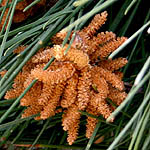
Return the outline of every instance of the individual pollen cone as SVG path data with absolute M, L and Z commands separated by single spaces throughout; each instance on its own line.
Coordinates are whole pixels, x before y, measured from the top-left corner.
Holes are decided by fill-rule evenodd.
M 70 126 L 72 126 L 72 124 L 74 124 L 80 117 L 80 111 L 79 113 L 78 108 L 76 104 L 75 103 L 71 105 L 63 115 L 62 118 L 62 124 L 63 128 L 65 131 L 69 130 Z
M 33 88 L 30 89 L 21 100 L 20 103 L 21 106 L 30 106 L 34 103 L 38 103 L 37 102 L 38 97 L 41 95 L 42 86 L 43 86 L 41 82 L 36 82 L 34 86 L 33 84 Z M 30 102 L 29 100 L 30 98 Z
M 99 94 L 95 94 L 92 96 L 91 105 L 96 108 L 98 113 L 100 114 L 106 119 L 111 115 L 112 111 L 111 106 L 110 108 L 106 101 L 107 100 L 103 99 L 102 100 L 101 93 L 97 93 Z M 95 104 L 95 105 L 92 104 L 96 103 Z M 113 121 L 112 119 L 111 123 Z
M 86 33 L 87 37 L 86 35 L 87 38 L 91 38 L 96 32 L 106 21 L 107 15 L 108 15 L 106 11 L 105 11 L 100 14 L 95 15 L 95 16 L 91 22 L 88 26 L 89 27 L 85 27 L 80 33 L 81 34 L 83 33 L 81 32 Z
M 13 88 L 7 91 L 4 97 L 7 99 L 17 98 L 24 90 L 25 89 L 23 85 L 26 78 L 27 78 L 28 74 L 26 73 L 20 72 L 17 76 L 14 81 L 14 84 L 12 86 Z
M 78 108 L 76 104 L 72 104 L 71 107 L 69 107 L 67 111 L 62 117 L 62 125 L 64 130 L 67 131 L 68 131 L 68 136 L 67 140 L 69 144 L 69 145 L 73 145 L 72 144 L 75 140 L 77 138 L 79 125 L 80 121 L 79 118 L 80 120 L 80 111 L 79 113 Z
M 87 117 L 86 132 L 86 137 L 89 138 L 91 137 L 93 132 L 95 128 L 97 123 L 98 123 L 98 120 L 95 118 L 93 118 L 89 116 Z M 93 106 L 89 104 L 87 108 L 87 112 L 90 114 L 94 115 L 95 116 L 99 116 L 99 115 L 96 109 L 94 108 L 93 107 Z
M 119 37 L 115 40 L 113 40 L 109 42 L 104 45 L 103 44 L 101 48 L 100 46 L 99 56 L 102 58 L 105 58 L 106 57 L 112 52 L 115 50 L 127 40 L 127 38 L 125 37 L 120 37 L 122 38 Z
M 122 57 L 112 60 L 103 60 L 99 62 L 100 67 L 101 67 L 108 70 L 113 72 L 114 71 L 119 69 L 125 66 L 127 63 L 128 62 L 126 58 L 123 58 Z
M 44 106 L 44 110 L 42 111 L 41 112 L 41 119 L 46 119 L 50 117 L 55 115 L 55 111 L 60 99 L 60 95 L 61 96 L 64 89 L 64 84 L 62 83 L 57 85 L 56 84 L 55 90 L 52 94 L 49 100 L 47 105 Z
M 77 139 L 79 126 L 80 120 L 77 119 L 76 123 L 75 123 L 71 125 L 69 130 L 68 131 L 68 135 L 67 140 L 70 146 L 71 145 L 72 145 L 76 139 Z
M 24 118 L 28 117 L 32 115 L 34 115 L 38 113 L 42 110 L 42 106 L 39 105 L 35 103 L 35 104 L 32 105 L 26 109 L 22 115 L 22 118 Z
M 96 87 L 98 92 L 101 92 L 102 90 L 103 94 L 102 92 L 103 96 L 102 97 L 106 98 L 108 93 L 109 93 L 108 90 L 108 84 L 107 83 L 103 77 L 100 78 L 100 72 L 98 73 L 95 72 L 99 70 L 98 69 L 97 67 L 93 67 L 91 72 L 92 78 L 92 82 Z
M 81 73 L 81 77 L 79 77 L 78 88 L 77 86 L 78 92 L 78 97 L 77 95 L 78 105 L 78 109 L 80 110 L 84 110 L 88 104 L 90 99 L 90 87 L 92 83 L 91 78 L 91 74 L 89 70 L 89 68 L 84 68 Z
M 14 88 L 16 89 L 11 89 L 8 91 L 6 93 L 4 98 L 6 99 L 10 99 L 17 98 L 23 91 L 23 90 L 19 88 Z
M 75 70 L 72 64 L 67 62 L 66 64 L 65 62 L 64 66 L 63 64 L 61 68 L 56 70 L 57 71 L 50 71 L 39 69 L 35 69 L 31 71 L 31 75 L 35 78 L 39 79 L 38 80 L 43 82 L 44 83 L 50 84 L 48 85 L 60 83 L 67 80 L 68 78 L 72 77 L 73 74 Z
M 99 46 L 95 51 L 95 52 L 90 55 L 90 59 L 93 63 L 94 62 L 100 57 L 102 59 L 106 58 L 109 54 L 115 50 L 127 40 L 127 38 L 125 37 L 118 38 L 120 37 L 116 38 L 118 39 L 114 39 L 106 42 L 100 45 Z
M 104 78 L 100 78 L 96 80 L 98 81 L 94 83 L 98 91 L 98 93 L 94 95 L 94 98 L 93 96 L 90 102 L 92 106 L 93 104 L 93 107 L 100 107 L 102 101 L 106 101 L 104 100 L 106 99 L 109 92 L 107 83 L 106 82 Z
M 124 85 L 122 81 L 113 73 L 112 73 L 109 71 L 105 69 L 98 67 L 97 66 L 97 70 L 103 78 L 106 78 L 104 79 L 108 82 L 114 87 L 120 90 L 121 92 L 124 88 Z
M 77 89 L 78 79 L 78 75 L 77 73 L 73 73 L 75 74 L 71 77 L 73 78 L 68 79 L 68 81 L 66 83 L 66 87 L 65 87 L 63 96 L 61 101 L 61 105 L 63 108 L 67 108 L 73 104 L 77 98 Z
M 29 86 L 32 81 L 36 79 L 37 81 L 21 100 L 19 105 L 27 107 L 22 116 L 23 117 L 27 117 L 38 113 L 41 115 L 34 118 L 37 120 L 44 120 L 55 115 L 57 113 L 62 112 L 62 122 L 63 130 L 68 132 L 67 142 L 72 145 L 77 138 L 80 123 L 81 111 L 85 111 L 98 117 L 102 115 L 103 118 L 107 119 L 115 108 L 106 102 L 110 98 L 115 105 L 120 105 L 127 95 L 124 90 L 123 73 L 119 69 L 123 67 L 128 61 L 124 58 L 120 58 L 112 60 L 107 59 L 108 55 L 124 42 L 127 38 L 123 37 L 117 38 L 115 34 L 107 31 L 96 34 L 96 31 L 106 22 L 107 12 L 103 12 L 103 13 L 96 15 L 88 27 L 76 32 L 77 33 L 75 39 L 69 49 L 67 49 L 69 45 L 67 43 L 63 48 L 61 44 L 67 33 L 63 30 L 55 35 L 52 40 L 55 44 L 54 46 L 40 49 L 25 65 L 15 79 L 11 89 L 6 92 L 5 98 L 8 99 L 17 97 Z M 98 120 L 87 115 L 86 137 L 90 138 L 98 121 Z M 52 57 L 56 58 L 46 70 L 42 70 Z M 13 52 L 19 53 L 23 51 L 26 46 L 20 46 Z M 1 72 L 2 76 L 7 72 Z M 110 121 L 113 122 L 114 118 Z M 66 49 L 68 50 L 66 54 Z M 60 109 L 60 111 L 56 110 Z
M 93 83 L 96 87 L 97 89 L 97 93 L 93 93 L 91 98 L 90 105 L 94 107 L 92 108 L 95 108 L 99 114 L 103 115 L 104 118 L 108 118 L 112 111 L 109 107 L 106 101 L 105 100 L 107 97 L 109 92 L 108 85 L 104 78 L 101 77 L 101 78 L 97 75 L 99 74 L 95 74 L 95 72 L 92 72 L 92 75 Z
M 101 45 L 107 42 L 116 38 L 116 35 L 112 32 L 111 32 L 105 31 L 107 32 L 102 32 L 98 33 L 96 37 L 93 37 L 93 41 L 96 40 L 97 44 Z
M 55 89 L 53 84 L 52 86 L 51 84 L 51 86 L 47 84 L 44 84 L 40 95 L 38 98 L 38 103 L 43 106 L 46 106 L 48 104 L 48 100 L 49 101 L 51 96 Z

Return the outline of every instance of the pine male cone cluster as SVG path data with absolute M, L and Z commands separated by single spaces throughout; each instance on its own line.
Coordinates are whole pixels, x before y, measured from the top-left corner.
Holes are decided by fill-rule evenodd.
M 113 60 L 107 59 L 107 56 L 122 44 L 127 38 L 123 37 L 117 37 L 114 33 L 106 31 L 97 34 L 96 31 L 105 23 L 107 16 L 107 11 L 97 14 L 88 26 L 76 33 L 75 40 L 66 54 L 65 51 L 69 44 L 66 44 L 63 48 L 61 44 L 67 34 L 63 30 L 58 33 L 51 39 L 55 46 L 41 49 L 37 54 L 33 56 L 27 64 L 23 67 L 21 72 L 17 76 L 14 81 L 13 88 L 6 93 L 5 98 L 9 99 L 17 97 L 26 89 L 33 79 L 37 79 L 38 80 L 35 85 L 31 88 L 21 100 L 20 105 L 27 107 L 22 116 L 24 118 L 38 113 L 41 115 L 34 119 L 46 119 L 53 116 L 58 112 L 63 111 L 62 120 L 63 129 L 69 134 L 67 140 L 70 145 L 75 141 L 78 135 L 79 123 L 80 123 L 81 111 L 85 111 L 93 115 L 98 116 L 102 115 L 105 119 L 109 117 L 112 112 L 115 108 L 107 100 L 109 99 L 117 105 L 120 105 L 127 95 L 124 90 L 124 84 L 122 80 L 123 75 L 121 71 L 117 71 L 127 63 L 126 59 L 121 57 Z M 90 138 L 98 121 L 98 119 L 87 116 L 86 133 L 86 137 Z M 43 68 L 52 57 L 56 58 L 47 70 L 43 70 Z M 21 46 L 14 51 L 17 53 L 24 50 L 25 46 Z M 114 119 L 110 120 L 113 122 Z
M 23 12 L 24 8 L 25 8 L 34 1 L 32 0 L 23 0 L 19 2 L 18 2 L 16 6 L 15 11 L 13 18 L 13 23 L 18 23 L 23 21 L 28 18 L 28 17 L 33 15 L 33 14 L 37 12 L 38 9 L 42 7 L 46 4 L 46 0 L 40 0 L 40 2 L 39 2 L 34 6 L 27 10 L 28 11 Z M 0 25 L 0 29 L 1 29 L 4 23 L 6 18 L 9 11 L 9 7 L 8 9 L 7 7 L 1 22 Z M 1 5 L 0 3 L 0 7 L 6 6 L 7 2 L 7 0 L 2 0 Z M 8 2 L 10 3 L 13 1 L 11 0 Z

